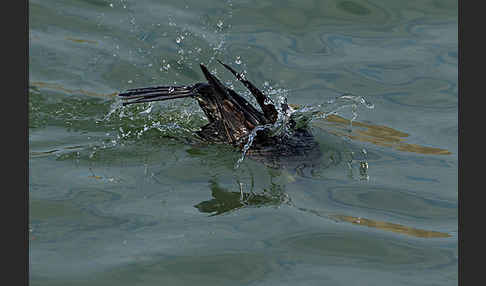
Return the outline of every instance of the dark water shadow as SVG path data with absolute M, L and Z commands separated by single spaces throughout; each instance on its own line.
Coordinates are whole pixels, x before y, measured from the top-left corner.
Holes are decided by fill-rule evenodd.
M 290 204 L 290 198 L 284 191 L 285 186 L 278 184 L 272 182 L 268 188 L 264 188 L 262 192 L 256 193 L 251 190 L 245 193 L 240 187 L 240 192 L 230 191 L 220 186 L 216 180 L 213 179 L 209 181 L 209 186 L 213 199 L 206 201 L 204 201 L 194 206 L 196 208 L 201 212 L 208 213 L 212 216 L 219 215 L 238 210 L 239 209 L 247 207 L 277 207 L 283 204 Z

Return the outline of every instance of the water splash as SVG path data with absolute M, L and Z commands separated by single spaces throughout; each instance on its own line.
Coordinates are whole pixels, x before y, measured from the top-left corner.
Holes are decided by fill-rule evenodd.
M 277 121 L 273 124 L 268 124 L 255 127 L 250 134 L 242 150 L 242 154 L 235 165 L 236 170 L 244 160 L 248 151 L 251 147 L 253 143 L 258 131 L 266 130 L 270 130 L 270 136 L 291 136 L 294 130 L 308 126 L 312 121 L 326 119 L 329 115 L 338 114 L 343 110 L 347 108 L 351 109 L 352 117 L 350 120 L 350 128 L 352 128 L 352 123 L 358 116 L 358 107 L 363 106 L 368 109 L 373 109 L 374 105 L 364 96 L 358 96 L 350 94 L 344 94 L 328 101 L 326 103 L 313 106 L 292 106 L 287 103 L 287 90 L 279 89 L 274 92 L 266 92 L 270 95 L 278 94 L 274 99 L 268 98 L 269 103 L 274 104 L 278 112 Z M 360 178 L 367 181 L 369 178 L 367 171 L 369 166 L 366 158 L 367 153 L 364 148 L 362 152 L 365 159 L 359 162 L 360 167 Z M 350 169 L 352 169 L 351 160 L 348 164 Z M 293 127 L 289 124 L 292 119 Z M 265 86 L 269 86 L 266 81 Z
M 270 129 L 275 125 L 273 124 L 268 124 L 264 125 L 256 126 L 249 135 L 246 143 L 242 149 L 242 154 L 240 158 L 237 161 L 234 168 L 238 169 L 240 165 L 244 160 L 246 155 L 252 144 L 256 136 L 258 131 L 262 131 L 266 129 Z
M 175 138 L 184 141 L 190 140 L 197 141 L 193 134 L 201 126 L 207 122 L 207 120 L 197 104 L 197 103 L 191 100 L 183 100 L 176 103 L 159 104 L 152 102 L 126 106 L 122 106 L 121 101 L 115 101 L 106 115 L 97 122 L 111 130 L 111 139 L 112 145 L 123 144 L 130 141 L 147 140 L 150 142 L 156 142 L 163 138 Z
M 114 113 L 119 111 L 122 112 L 122 103 L 120 101 L 116 101 L 111 105 L 110 110 L 101 120 L 97 120 L 100 121 L 104 121 L 111 117 Z
M 241 58 L 240 56 L 237 56 L 235 62 L 238 66 L 239 65 L 242 63 Z
M 350 156 L 347 162 L 347 166 L 348 176 L 349 178 L 358 180 L 363 181 L 369 181 L 370 178 L 368 172 L 369 167 L 367 154 L 367 150 L 364 148 L 359 152 L 360 154 L 358 155 L 353 152 L 349 154 Z M 355 173 L 359 173 L 356 177 Z

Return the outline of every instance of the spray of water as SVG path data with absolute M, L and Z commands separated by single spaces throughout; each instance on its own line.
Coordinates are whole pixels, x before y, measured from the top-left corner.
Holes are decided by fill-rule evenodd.
M 266 129 L 270 129 L 275 125 L 271 124 L 268 124 L 264 125 L 256 126 L 249 135 L 246 143 L 242 149 L 242 154 L 240 158 L 237 161 L 235 165 L 235 169 L 239 168 L 240 165 L 243 161 L 254 140 L 257 135 L 257 131 L 262 131 Z
M 350 122 L 350 128 L 352 128 L 352 122 L 358 117 L 358 107 L 363 106 L 368 109 L 373 109 L 374 105 L 367 99 L 363 96 L 358 96 L 350 94 L 345 94 L 328 101 L 326 103 L 313 106 L 303 106 L 292 108 L 287 103 L 287 97 L 283 95 L 278 96 L 276 100 L 271 102 L 276 106 L 278 113 L 278 120 L 273 124 L 268 124 L 255 127 L 247 138 L 247 140 L 242 150 L 242 154 L 235 165 L 236 170 L 244 160 L 248 151 L 251 147 L 253 143 L 258 131 L 269 130 L 271 136 L 292 136 L 292 131 L 309 125 L 311 121 L 326 119 L 329 115 L 336 114 L 345 109 L 351 109 L 352 115 Z M 361 178 L 368 179 L 367 172 L 368 164 L 366 160 L 360 162 L 360 170 Z M 288 121 L 292 118 L 295 124 L 292 129 Z M 363 153 L 366 157 L 366 151 L 364 148 Z
M 169 15 L 168 23 L 169 29 L 169 37 L 176 44 L 178 60 L 174 61 L 162 58 L 158 59 L 159 63 L 154 66 L 157 70 L 166 73 L 175 69 L 175 76 L 179 76 L 179 72 L 183 72 L 184 66 L 192 67 L 193 63 L 204 61 L 208 64 L 225 53 L 225 47 L 230 30 L 233 10 L 233 4 L 231 0 L 226 0 L 227 9 L 224 13 L 209 20 L 199 27 L 188 25 L 179 25 L 176 15 Z M 344 94 L 321 104 L 308 106 L 290 107 L 287 103 L 288 90 L 273 87 L 266 81 L 263 90 L 269 97 L 269 101 L 276 106 L 278 113 L 278 118 L 275 123 L 255 127 L 246 139 L 241 155 L 234 167 L 239 168 L 251 147 L 258 132 L 266 130 L 272 136 L 291 136 L 293 130 L 306 126 L 314 120 L 321 120 L 332 114 L 337 114 L 343 110 L 350 109 L 352 114 L 350 121 L 350 129 L 358 114 L 358 107 L 363 106 L 367 108 L 374 108 L 372 104 L 364 97 L 351 94 Z M 138 139 L 148 132 L 155 131 L 163 135 L 169 134 L 177 136 L 183 134 L 193 133 L 205 120 L 197 108 L 187 109 L 180 105 L 175 109 L 167 109 L 161 112 L 155 108 L 161 105 L 150 103 L 127 109 L 121 107 L 120 103 L 116 101 L 107 115 L 103 118 L 103 122 L 112 124 L 118 121 L 123 127 L 113 129 L 118 131 L 118 140 L 134 137 Z M 234 62 L 243 68 L 242 75 L 246 73 L 245 64 L 240 56 L 236 55 Z M 135 29 L 138 27 L 133 16 L 130 22 Z M 253 97 L 247 93 L 247 97 L 251 103 L 255 104 Z M 291 128 L 289 122 L 291 118 L 295 123 L 295 127 Z M 209 50 L 208 58 L 204 59 L 200 58 Z M 204 43 L 209 43 L 209 47 L 204 48 Z M 126 6 L 124 2 L 120 0 L 122 5 Z M 211 71 L 217 75 L 216 70 Z M 152 67 L 152 62 L 147 66 Z M 227 85 L 232 87 L 231 83 Z

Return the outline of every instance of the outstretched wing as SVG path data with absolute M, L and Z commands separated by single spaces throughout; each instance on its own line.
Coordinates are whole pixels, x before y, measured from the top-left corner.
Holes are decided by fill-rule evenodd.
M 214 93 L 214 103 L 220 116 L 222 128 L 227 139 L 231 143 L 238 141 L 242 138 L 247 136 L 252 129 L 256 126 L 266 123 L 265 117 L 248 102 L 234 91 L 226 87 L 213 75 L 209 72 L 205 66 L 201 64 L 201 68 L 210 85 L 213 87 Z
M 263 112 L 265 117 L 269 122 L 273 123 L 277 120 L 278 113 L 274 105 L 270 103 L 266 103 L 266 101 L 269 101 L 269 98 L 264 94 L 241 74 L 237 72 L 229 66 L 219 60 L 217 61 L 226 68 L 240 81 L 245 85 L 256 99 L 261 108 Z
M 137 103 L 156 101 L 160 101 L 194 96 L 196 91 L 194 87 L 197 85 L 192 85 L 190 86 L 162 86 L 142 88 L 130 89 L 126 91 L 119 94 L 118 95 L 124 100 L 123 105 L 127 105 Z

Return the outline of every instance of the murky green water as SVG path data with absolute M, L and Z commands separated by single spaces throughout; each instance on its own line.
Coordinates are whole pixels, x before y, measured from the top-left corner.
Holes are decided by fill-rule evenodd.
M 451 285 L 457 285 L 457 199 L 458 195 L 457 172 L 457 49 L 457 1 L 152 1 L 96 0 L 44 1 L 30 0 L 29 5 L 30 42 L 29 51 L 29 113 L 30 285 Z M 331 118 L 312 121 L 312 128 L 323 154 L 322 165 L 305 174 L 291 170 L 276 170 L 246 158 L 237 170 L 233 167 L 242 154 L 226 146 L 210 146 L 196 141 L 192 134 L 205 120 L 195 101 L 185 100 L 121 108 L 115 94 L 125 89 L 144 86 L 193 83 L 204 79 L 197 65 L 204 63 L 223 80 L 248 97 L 247 91 L 216 62 L 218 58 L 247 73 L 247 77 L 272 96 L 287 95 L 289 104 L 316 106 L 347 92 L 365 97 L 374 104 L 374 109 L 357 108 L 358 116 L 351 126 L 352 110 L 344 108 Z M 360 175 L 359 162 L 368 162 L 368 173 Z M 240 186 L 245 195 L 240 201 Z

